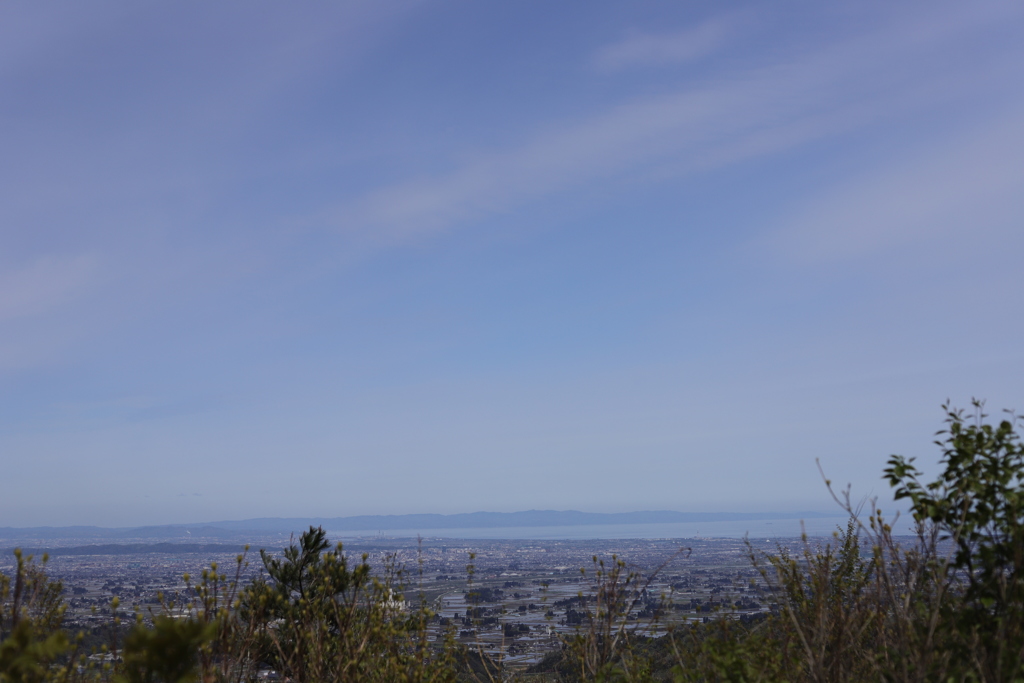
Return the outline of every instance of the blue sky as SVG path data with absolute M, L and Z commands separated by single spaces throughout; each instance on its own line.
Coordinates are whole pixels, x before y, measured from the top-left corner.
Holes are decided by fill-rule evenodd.
M 1024 408 L 1021 282 L 1024 204 L 1024 7 L 1020 3 L 426 2 L 3 3 L 0 10 L 0 525 L 151 524 L 254 517 L 532 509 L 827 510 L 831 504 L 814 463 L 860 495 L 889 496 L 880 474 L 889 453 L 904 453 L 934 464 L 942 402 L 987 398 L 990 409 Z

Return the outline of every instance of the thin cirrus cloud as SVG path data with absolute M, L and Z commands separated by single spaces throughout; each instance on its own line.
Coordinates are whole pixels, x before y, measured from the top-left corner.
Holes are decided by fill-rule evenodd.
M 674 93 L 622 103 L 588 119 L 550 129 L 517 148 L 496 151 L 447 174 L 422 178 L 381 188 L 328 214 L 323 218 L 345 232 L 360 234 L 377 243 L 400 243 L 445 230 L 587 182 L 598 182 L 629 172 L 634 178 L 648 170 L 685 175 L 788 150 L 808 142 L 838 135 L 868 124 L 964 97 L 973 84 L 940 66 L 949 45 L 983 24 L 998 20 L 998 14 L 975 17 L 965 24 L 957 14 L 937 16 L 930 24 L 918 26 L 913 40 L 907 40 L 906 26 L 892 25 L 773 64 L 737 70 L 709 86 L 685 88 Z
M 594 64 L 598 69 L 612 71 L 635 67 L 671 65 L 696 61 L 716 52 L 735 36 L 744 22 L 739 17 L 719 17 L 702 23 L 695 27 L 666 34 L 657 34 L 634 32 L 621 41 L 604 47 L 594 57 Z
M 1024 110 L 1016 110 L 976 131 L 886 169 L 852 181 L 833 191 L 792 217 L 770 240 L 776 252 L 788 260 L 809 263 L 859 257 L 910 244 L 917 245 L 946 238 L 970 225 L 971 239 L 976 239 L 984 232 L 1000 231 L 1013 222 L 1019 223 L 1024 217 L 1019 201 L 1024 191 Z
M 91 254 L 49 255 L 38 258 L 29 263 L 0 274 L 0 322 L 18 318 L 44 314 L 81 296 L 95 282 L 99 272 L 97 256 Z
M 242 178 L 235 154 L 244 153 L 254 160 L 244 170 L 252 174 L 269 174 L 311 153 L 290 151 L 285 157 L 260 155 L 261 146 L 248 144 L 257 135 L 261 143 L 280 134 L 303 96 L 358 70 L 368 50 L 388 45 L 394 33 L 415 14 L 419 0 L 377 4 L 360 0 L 298 11 L 273 3 L 237 3 L 180 5 L 99 3 L 82 13 L 74 4 L 57 7 L 0 5 L 0 90 L 12 95 L 0 114 L 6 155 L 18 161 L 0 168 L 0 201 L 5 215 L 19 218 L 0 227 L 0 235 L 17 231 L 20 244 L 32 244 L 34 254 L 48 249 L 68 207 L 105 210 L 107 219 L 90 224 L 88 211 L 76 220 L 75 234 L 97 238 L 118 232 L 126 222 L 137 235 L 138 214 L 124 220 L 134 208 L 151 215 L 153 200 L 174 191 L 190 201 L 215 202 L 217 190 Z M 31 232 L 18 226 L 31 220 Z
M 414 181 L 378 190 L 353 206 L 342 209 L 334 220 L 342 230 L 368 231 L 377 242 L 400 242 L 443 230 L 461 222 L 505 210 L 512 205 L 648 163 L 677 158 L 690 170 L 749 157 L 782 143 L 789 145 L 821 132 L 822 119 L 809 123 L 801 131 L 792 131 L 787 120 L 770 120 L 754 107 L 762 86 L 749 82 L 738 87 L 714 89 L 622 105 L 597 118 L 541 136 L 519 149 L 496 153 L 445 176 Z
M 103 279 L 100 258 L 94 253 L 75 254 L 51 254 L 40 256 L 17 265 L 0 268 L 0 369 L 0 375 L 9 372 L 18 372 L 52 362 L 75 334 L 58 322 L 59 332 L 52 325 L 66 315 L 73 305 L 80 303 L 100 288 Z

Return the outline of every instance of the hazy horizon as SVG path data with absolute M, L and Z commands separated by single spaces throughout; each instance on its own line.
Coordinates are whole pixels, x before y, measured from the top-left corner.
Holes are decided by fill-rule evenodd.
M 691 511 L 632 511 L 620 513 L 596 513 L 574 510 L 532 510 L 508 512 L 480 511 L 448 514 L 422 513 L 410 513 L 398 515 L 359 515 L 340 517 L 285 517 L 253 518 L 238 520 L 208 520 L 191 523 L 169 522 L 155 525 L 114 527 L 91 525 L 16 527 L 0 527 L 0 539 L 4 530 L 81 529 L 99 529 L 113 531 L 127 531 L 210 527 L 231 530 L 279 531 L 289 524 L 292 531 L 301 531 L 306 526 L 324 526 L 334 523 L 347 522 L 344 528 L 331 527 L 332 531 L 346 530 L 367 531 L 374 530 L 372 526 L 360 527 L 353 523 L 390 522 L 388 526 L 377 527 L 376 531 L 393 529 L 408 531 L 410 527 L 396 525 L 399 521 L 412 523 L 420 520 L 422 529 L 460 529 L 483 528 L 498 529 L 515 526 L 593 526 L 613 523 L 619 525 L 640 525 L 644 524 L 718 522 L 760 520 L 832 519 L 846 516 L 839 508 L 831 511 L 806 511 L 787 513 L 768 511 L 741 513 L 722 512 L 714 513 Z M 559 523 L 552 519 L 539 519 L 530 524 L 512 524 L 512 518 L 539 515 L 553 516 L 582 515 L 590 519 Z M 681 516 L 689 519 L 670 522 L 652 520 L 658 516 Z M 592 518 L 607 517 L 623 518 L 627 516 L 648 518 L 629 521 L 622 519 L 603 521 Z M 481 524 L 481 516 L 501 517 L 490 520 L 491 524 Z M 413 518 L 436 518 L 425 520 Z
M 0 4 L 0 481 L 0 526 L 139 526 L 221 519 L 530 510 L 828 511 L 835 508 L 815 460 L 837 487 L 893 507 L 881 470 L 893 452 L 909 456 L 933 472 L 943 403 L 987 399 L 990 413 L 1024 406 L 1024 318 L 1018 291 L 1024 214 L 1024 5 L 1011 1 L 883 3 L 479 3 L 434 0 L 284 4 L 266 1 L 131 3 L 103 1 Z
M 0 543 L 23 545 L 27 542 L 61 548 L 105 548 L 118 545 L 155 544 L 160 547 L 179 544 L 240 542 L 272 545 L 297 536 L 310 527 L 322 527 L 332 540 L 400 539 L 535 540 L 734 538 L 796 538 L 805 533 L 813 537 L 828 537 L 839 528 L 845 528 L 847 518 L 838 509 L 827 513 L 689 513 L 664 511 L 600 514 L 575 511 L 531 511 L 511 513 L 478 512 L 449 515 L 416 514 L 327 518 L 262 518 L 246 520 L 214 521 L 194 524 L 112 528 L 87 526 L 14 528 L 0 526 Z M 907 517 L 891 518 L 899 534 L 912 533 Z

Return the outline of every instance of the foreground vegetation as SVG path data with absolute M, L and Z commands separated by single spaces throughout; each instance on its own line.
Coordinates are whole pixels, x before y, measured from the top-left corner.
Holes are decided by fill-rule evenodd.
M 580 601 L 582 628 L 555 653 L 517 678 L 554 681 L 1024 681 L 1024 450 L 1014 415 L 992 424 L 977 403 L 969 416 L 947 407 L 946 427 L 940 434 L 942 473 L 927 482 L 911 460 L 893 455 L 884 473 L 897 498 L 909 503 L 917 536 L 897 539 L 876 504 L 854 505 L 847 490 L 835 498 L 850 514 L 850 523 L 828 543 L 764 554 L 750 549 L 750 560 L 771 587 L 778 607 L 763 619 L 742 621 L 722 612 L 705 623 L 663 627 L 656 638 L 637 627 L 635 606 L 646 580 L 615 559 L 606 564 L 595 558 L 593 599 Z M 407 608 L 401 600 L 404 574 L 396 566 L 374 576 L 365 558 L 355 563 L 338 546 L 330 547 L 321 529 L 310 529 L 279 558 L 260 552 L 265 574 L 253 583 L 241 586 L 242 556 L 230 578 L 214 565 L 195 581 L 185 576 L 192 601 L 185 605 L 165 603 L 156 615 L 136 615 L 136 623 L 121 643 L 115 636 L 102 650 L 85 652 L 83 637 L 62 630 L 63 587 L 47 578 L 44 567 L 19 554 L 13 577 L 0 576 L 0 681 L 113 681 L 129 683 L 254 680 L 259 670 L 273 669 L 292 681 L 498 681 L 514 677 L 479 651 L 458 644 L 453 630 L 440 640 L 428 641 L 427 625 L 433 616 L 426 603 Z M 653 627 L 659 618 L 656 613 L 645 617 Z

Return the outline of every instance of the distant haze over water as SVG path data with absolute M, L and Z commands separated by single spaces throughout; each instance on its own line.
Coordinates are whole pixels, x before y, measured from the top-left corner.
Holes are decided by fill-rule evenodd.
M 795 519 L 779 519 L 682 523 L 624 524 L 450 529 L 402 529 L 377 532 L 370 530 L 359 531 L 326 529 L 330 537 L 343 539 L 372 537 L 377 534 L 397 538 L 422 536 L 426 538 L 542 540 L 633 539 L 704 538 L 741 538 L 748 535 L 752 538 L 795 538 L 805 532 L 810 536 L 828 536 L 839 527 L 845 527 L 846 517 L 826 517 L 803 520 Z
M 827 536 L 846 524 L 846 516 L 839 512 L 765 513 L 686 513 L 667 511 L 615 513 L 591 513 L 575 511 L 531 511 L 509 513 L 481 512 L 450 515 L 426 514 L 388 515 L 324 518 L 264 518 L 195 524 L 116 528 L 88 526 L 66 527 L 0 528 L 0 541 L 17 544 L 35 540 L 60 546 L 88 543 L 134 543 L 158 541 L 164 543 L 215 543 L 229 541 L 253 542 L 258 539 L 285 538 L 314 526 L 322 526 L 333 539 L 416 538 L 543 540 L 718 538 L 793 538 L 805 533 L 811 536 Z M 897 533 L 910 533 L 909 521 L 903 520 L 898 526 Z

